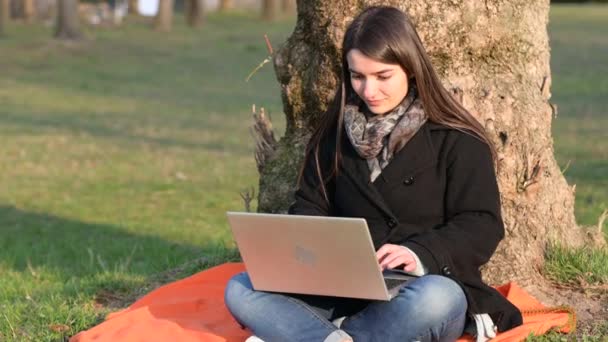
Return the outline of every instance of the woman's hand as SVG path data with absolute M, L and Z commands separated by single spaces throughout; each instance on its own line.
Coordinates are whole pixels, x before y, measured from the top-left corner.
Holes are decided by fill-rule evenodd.
M 382 269 L 393 269 L 400 265 L 404 265 L 403 270 L 407 272 L 413 272 L 416 268 L 416 260 L 412 254 L 408 249 L 403 246 L 391 244 L 385 244 L 375 253 Z

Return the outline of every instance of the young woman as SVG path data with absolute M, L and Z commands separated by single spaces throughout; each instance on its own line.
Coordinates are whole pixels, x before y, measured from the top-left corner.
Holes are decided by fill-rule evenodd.
M 342 83 L 335 100 L 310 140 L 295 199 L 290 209 L 291 214 L 363 217 L 367 221 L 381 267 L 402 269 L 422 277 L 400 288 L 399 295 L 387 302 L 381 302 L 329 297 L 268 293 L 254 290 L 246 273 L 239 274 L 228 282 L 225 295 L 226 305 L 237 320 L 264 341 L 455 341 L 467 327 L 481 341 L 522 323 L 520 312 L 496 291 L 482 282 L 479 268 L 488 261 L 504 234 L 498 190 L 493 162 L 494 150 L 483 128 L 443 87 L 432 66 L 415 29 L 405 13 L 391 7 L 372 7 L 361 13 L 349 26 L 343 41 L 343 68 Z M 331 322 L 346 316 L 340 324 Z

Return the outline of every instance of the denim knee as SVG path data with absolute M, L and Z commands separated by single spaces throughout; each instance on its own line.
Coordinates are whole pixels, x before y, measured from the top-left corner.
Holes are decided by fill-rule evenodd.
M 374 302 L 358 313 L 348 318 L 343 323 L 341 327 L 357 341 L 454 341 L 462 334 L 466 318 L 467 302 L 463 291 L 456 282 L 446 277 L 434 275 L 426 275 L 415 280 L 402 287 L 396 297 L 387 302 Z
M 232 277 L 228 282 L 225 289 L 224 298 L 225 305 L 234 317 L 238 319 L 248 305 L 247 297 L 254 291 L 252 284 L 247 273 L 243 272 Z
M 437 322 L 456 319 L 465 316 L 467 309 L 467 301 L 463 289 L 453 280 L 444 276 L 434 275 L 426 275 L 402 289 L 399 293 L 408 293 L 408 288 L 413 291 L 413 297 L 409 300 L 414 300 L 417 304 L 418 310 L 417 314 L 424 316 L 423 320 L 430 322 Z
M 246 273 L 241 273 L 230 279 L 226 286 L 224 300 L 227 308 L 239 324 L 250 329 L 257 336 L 267 341 L 323 341 L 328 335 L 342 337 L 349 335 L 334 332 L 338 329 L 330 322 L 300 301 L 280 294 L 254 290 L 249 277 Z

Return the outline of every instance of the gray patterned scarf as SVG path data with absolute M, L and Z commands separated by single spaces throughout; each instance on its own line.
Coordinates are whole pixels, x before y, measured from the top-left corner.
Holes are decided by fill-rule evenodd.
M 370 177 L 372 182 L 379 176 L 381 172 L 389 163 L 395 154 L 403 148 L 427 120 L 427 116 L 424 112 L 421 101 L 417 95 L 417 90 L 414 82 L 410 82 L 410 89 L 402 102 L 391 111 L 383 115 L 375 115 L 370 113 L 360 99 L 353 101 L 346 105 L 344 111 L 344 121 L 347 134 L 351 143 L 360 156 L 365 159 L 371 172 Z

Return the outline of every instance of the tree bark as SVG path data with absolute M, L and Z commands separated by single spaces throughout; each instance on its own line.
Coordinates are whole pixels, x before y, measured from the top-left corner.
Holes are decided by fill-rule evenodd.
M 574 216 L 574 187 L 568 186 L 553 156 L 553 142 L 551 134 L 552 107 L 549 102 L 551 79 L 547 29 L 549 0 L 537 1 L 462 0 L 456 1 L 430 0 L 338 0 L 334 1 L 308 0 L 298 2 L 298 19 L 294 33 L 274 56 L 275 71 L 282 90 L 282 96 L 287 123 L 285 135 L 276 146 L 272 146 L 273 156 L 260 167 L 260 186 L 258 206 L 260 212 L 285 212 L 293 198 L 296 177 L 310 132 L 337 88 L 341 42 L 347 23 L 365 7 L 374 4 L 394 5 L 410 15 L 445 86 L 460 98 L 465 106 L 485 127 L 498 150 L 498 175 L 506 234 L 493 258 L 482 272 L 487 282 L 497 284 L 514 280 L 525 286 L 539 280 L 544 257 L 543 252 L 548 241 L 557 241 L 569 245 L 580 245 L 583 241 L 582 230 L 577 227 Z
M 56 39 L 71 40 L 77 40 L 83 37 L 79 28 L 78 5 L 78 0 L 58 0 L 57 27 L 54 35 Z
M 278 6 L 277 0 L 263 0 L 262 3 L 262 18 L 267 21 L 272 21 L 276 20 L 277 14 L 277 4 Z
M 154 26 L 155 30 L 165 32 L 171 31 L 172 27 L 173 11 L 173 0 L 159 0 L 159 9 L 155 19 Z
M 224 12 L 230 10 L 234 8 L 234 4 L 233 0 L 220 0 L 219 7 L 219 11 Z
M 10 13 L 8 12 L 10 11 L 9 0 L 0 0 L 0 37 L 1 37 L 5 35 L 5 28 L 8 22 L 10 17 Z
M 204 0 L 186 0 L 186 9 L 185 13 L 186 17 L 186 21 L 189 26 L 194 28 L 202 26 L 204 19 Z

